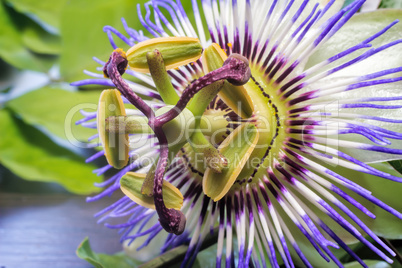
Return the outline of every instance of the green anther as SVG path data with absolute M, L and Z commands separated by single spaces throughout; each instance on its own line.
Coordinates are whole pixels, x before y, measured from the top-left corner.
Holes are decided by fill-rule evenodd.
M 235 86 L 226 81 L 222 89 L 219 93 L 219 97 L 237 114 L 243 118 L 249 118 L 252 116 L 254 109 L 252 100 L 248 94 L 246 89 L 242 86 Z M 218 44 L 214 43 L 212 45 L 205 49 L 202 60 L 205 74 L 222 67 L 223 63 L 228 58 L 224 51 L 220 48 Z
M 105 123 L 106 131 L 110 133 L 131 134 L 149 134 L 153 133 L 152 129 L 148 125 L 148 119 L 143 116 L 112 116 L 107 118 Z
M 197 60 L 201 57 L 202 50 L 202 46 L 197 38 L 185 37 L 163 37 L 159 38 L 153 38 L 139 43 L 128 50 L 127 53 L 128 64 L 132 70 L 143 73 L 149 73 L 147 58 L 146 56 L 148 52 L 152 52 L 156 49 L 163 55 L 164 63 L 167 70 L 179 67 L 180 66 L 186 65 Z
M 224 169 L 222 173 L 220 174 L 213 172 L 213 170 L 209 168 L 205 171 L 203 179 L 203 189 L 204 193 L 215 201 L 217 201 L 224 197 L 231 188 L 249 159 L 257 143 L 259 135 L 255 126 L 249 123 L 245 123 L 235 129 L 221 144 L 218 149 L 227 157 L 228 163 L 228 167 Z
M 145 174 L 136 173 L 132 172 L 128 172 L 122 177 L 120 181 L 120 185 L 121 189 L 125 195 L 138 204 L 147 208 L 151 209 L 155 209 L 154 201 L 153 197 L 148 196 L 141 193 L 141 187 L 143 183 L 146 176 Z M 178 210 L 180 210 L 183 204 L 183 196 L 179 190 L 174 186 L 167 181 L 163 181 L 162 192 L 163 190 L 163 200 L 167 208 L 172 208 Z
M 148 64 L 151 75 L 157 89 L 165 104 L 173 105 L 177 103 L 179 99 L 178 95 L 171 83 L 170 78 L 166 71 L 164 60 L 163 56 L 157 49 L 146 54 Z
M 116 89 L 111 89 L 102 91 L 99 101 L 98 109 L 97 122 L 99 137 L 101 143 L 105 151 L 105 155 L 107 160 L 109 164 L 118 169 L 120 169 L 125 166 L 128 162 L 128 158 L 129 144 L 128 135 L 123 132 L 117 132 L 111 133 L 106 130 L 106 118 L 126 115 L 124 105 L 121 96 L 120 92 Z

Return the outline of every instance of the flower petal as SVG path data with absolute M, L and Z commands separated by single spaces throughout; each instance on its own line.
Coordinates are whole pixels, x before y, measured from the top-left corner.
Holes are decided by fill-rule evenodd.
M 402 18 L 402 10 L 390 10 L 380 10 L 373 12 L 358 14 L 351 18 L 349 22 L 344 25 L 334 37 L 327 41 L 325 47 L 320 49 L 311 56 L 306 66 L 306 69 L 328 59 L 332 56 L 351 47 L 377 33 L 387 26 L 392 22 Z M 402 66 L 402 44 L 387 49 L 363 61 L 338 72 L 333 75 L 340 76 L 347 76 L 362 75 L 388 69 Z M 402 38 L 402 23 L 397 23 L 384 34 L 372 41 L 373 47 L 377 47 L 381 44 L 388 43 Z M 350 59 L 357 54 L 352 54 L 345 59 Z
M 371 86 L 359 88 L 326 96 L 319 99 L 319 104 L 321 108 L 310 115 L 316 114 L 322 121 L 329 120 L 333 122 L 327 127 L 337 127 L 341 129 L 340 124 L 344 123 L 365 124 L 371 128 L 376 127 L 399 133 L 402 131 L 402 123 L 400 116 L 402 108 L 401 88 L 402 84 L 399 82 Z M 402 154 L 380 153 L 381 152 L 371 153 L 367 150 L 352 148 L 348 147 L 342 140 L 371 145 L 377 145 L 362 135 L 350 134 L 339 134 L 335 136 L 327 135 L 325 139 L 335 139 L 339 140 L 337 147 L 343 152 L 365 163 L 374 163 L 402 159 Z M 313 84 L 310 88 L 319 89 L 331 85 L 336 85 L 349 78 L 346 77 L 337 77 L 335 78 L 328 78 Z M 402 148 L 402 135 L 398 135 L 393 138 L 389 138 L 390 144 L 382 148 Z M 371 108 L 364 106 L 365 103 L 383 105 L 394 106 L 397 108 L 391 109 L 383 109 Z M 372 101 L 378 98 L 388 98 L 392 101 Z M 350 107 L 344 106 L 350 104 Z M 359 108 L 359 104 L 363 105 Z
M 360 173 L 358 181 L 366 186 L 367 190 L 373 191 L 373 195 L 391 207 L 398 211 L 402 211 L 402 203 L 400 199 L 402 188 L 402 184 L 388 180 L 386 180 L 367 174 Z M 388 212 L 376 206 L 372 212 L 376 215 L 376 219 L 366 219 L 372 222 L 370 228 L 373 232 L 380 236 L 390 239 L 402 239 L 402 227 L 400 219 L 392 215 Z M 375 168 L 395 176 L 402 177 L 402 176 L 387 163 L 378 163 L 369 165 Z

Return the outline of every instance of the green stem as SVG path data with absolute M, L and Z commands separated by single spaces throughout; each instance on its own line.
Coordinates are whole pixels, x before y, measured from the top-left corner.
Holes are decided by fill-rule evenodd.
M 387 239 L 383 237 L 380 237 L 381 240 L 396 253 L 395 259 L 401 264 L 402 264 L 402 255 L 400 253 L 391 242 Z
M 227 161 L 225 157 L 219 153 L 219 152 L 204 135 L 201 126 L 201 118 L 204 112 L 213 99 L 215 98 L 221 89 L 225 81 L 220 81 L 212 84 L 208 86 L 202 91 L 197 93 L 188 105 L 188 109 L 193 113 L 196 119 L 195 124 L 195 129 L 194 133 L 190 138 L 190 144 L 195 152 L 203 155 L 205 162 L 214 172 L 221 173 L 223 169 L 227 166 Z
M 175 264 L 183 260 L 187 251 L 189 247 L 188 245 L 181 245 L 181 246 L 174 248 L 155 258 L 146 263 L 139 266 L 138 268 L 159 268 L 170 267 Z M 211 246 L 216 243 L 218 235 L 218 228 L 215 228 L 213 234 L 207 235 L 204 241 L 201 246 L 200 251 L 201 251 Z
M 170 79 L 169 75 L 167 74 L 163 58 L 161 54 L 157 49 L 152 52 L 148 52 L 146 55 L 151 76 L 160 95 L 165 104 L 174 105 L 179 101 L 179 96 L 172 85 Z

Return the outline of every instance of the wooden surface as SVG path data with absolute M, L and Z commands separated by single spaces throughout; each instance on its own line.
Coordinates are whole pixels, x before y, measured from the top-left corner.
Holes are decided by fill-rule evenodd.
M 86 267 L 93 267 L 75 255 L 75 250 L 83 239 L 88 236 L 92 247 L 95 252 L 110 253 L 121 251 L 121 247 L 117 231 L 108 229 L 101 224 L 97 224 L 92 215 L 118 198 L 118 196 L 92 203 L 85 203 L 85 196 L 77 196 L 69 194 L 62 190 L 37 189 L 37 183 L 20 181 L 14 182 L 12 186 L 6 184 L 0 179 L 0 268 L 9 268 Z M 33 185 L 30 192 L 29 185 Z M 24 193 L 20 189 L 24 187 Z

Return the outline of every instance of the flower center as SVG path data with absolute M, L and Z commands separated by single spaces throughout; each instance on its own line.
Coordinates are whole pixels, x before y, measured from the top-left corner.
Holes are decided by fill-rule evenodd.
M 153 196 L 155 206 L 161 225 L 166 231 L 179 235 L 185 230 L 186 218 L 182 212 L 173 208 L 167 208 L 163 196 L 163 179 L 169 163 L 181 147 L 186 143 L 187 139 L 181 139 L 176 144 L 172 144 L 177 128 L 182 129 L 184 125 L 174 121 L 181 115 L 188 113 L 184 121 L 195 116 L 201 116 L 209 104 L 227 81 L 236 86 L 241 86 L 248 82 L 250 75 L 250 70 L 248 60 L 239 54 L 233 54 L 225 60 L 221 67 L 192 82 L 182 93 L 175 105 L 163 107 L 164 111 L 159 114 L 154 112 L 146 102 L 133 92 L 121 76 L 125 71 L 129 62 L 125 53 L 117 48 L 111 55 L 103 70 L 105 77 L 109 77 L 125 98 L 147 117 L 148 125 L 158 140 L 160 148 L 160 154 L 157 164 L 152 166 L 148 174 L 144 177 L 140 195 Z M 225 172 L 229 174 L 234 165 L 227 169 L 227 158 L 215 148 L 202 133 L 200 126 L 200 119 L 196 118 L 193 123 L 195 131 L 190 137 L 191 146 L 202 154 L 208 166 L 207 172 L 203 176 L 209 178 L 208 171 L 215 174 Z M 165 102 L 176 101 L 176 93 L 167 78 L 166 67 L 161 52 L 156 49 L 149 51 L 145 50 L 147 62 L 145 66 L 149 68 L 152 77 Z M 239 171 L 233 175 L 225 176 L 218 193 L 222 197 L 232 185 Z M 125 192 L 131 194 L 135 197 L 139 192 L 131 191 L 132 186 L 136 187 L 132 179 L 126 177 L 126 183 L 122 186 Z M 107 128 L 111 131 L 123 129 L 123 134 L 127 134 L 125 127 L 116 127 L 109 124 Z M 109 94 L 111 98 L 104 98 L 115 102 L 119 99 L 118 95 Z M 120 149 L 111 150 L 111 155 L 120 155 Z M 141 51 L 141 45 L 140 49 L 132 48 L 130 54 Z M 248 124 L 245 130 L 255 129 L 254 125 Z M 107 129 L 102 127 L 98 130 L 103 133 Z M 245 153 L 252 153 L 250 149 L 246 147 Z M 112 165 L 118 162 L 114 159 L 110 159 Z M 236 150 L 227 152 L 231 157 Z M 247 157 L 242 157 L 242 163 L 250 156 L 246 154 Z M 107 119 L 111 122 L 116 121 L 114 117 Z M 157 42 L 152 42 L 151 45 L 159 46 Z M 253 142 L 257 134 L 252 134 Z M 123 139 L 128 140 L 127 135 L 123 135 Z M 229 136 L 238 138 L 238 134 Z M 161 48 L 166 48 L 165 43 Z M 107 145 L 104 138 L 103 144 Z M 142 55 L 137 58 L 143 59 Z M 145 54 L 143 50 L 140 54 Z M 180 63 L 184 60 L 180 58 Z M 192 103 L 188 102 L 193 99 Z M 174 55 L 174 51 L 170 54 Z M 136 176 L 132 177 L 136 180 Z
M 146 198 L 154 198 L 155 207 L 160 217 L 161 224 L 166 231 L 181 234 L 185 225 L 184 215 L 178 210 L 166 207 L 165 203 L 171 200 L 163 200 L 162 185 L 165 171 L 177 153 L 182 156 L 182 161 L 202 184 L 203 192 L 216 202 L 228 194 L 232 195 L 249 183 L 259 183 L 268 169 L 278 163 L 280 148 L 285 136 L 284 123 L 286 116 L 286 106 L 279 98 L 274 81 L 266 76 L 256 67 L 251 69 L 247 59 L 238 54 L 233 54 L 228 57 L 218 45 L 214 44 L 204 50 L 203 63 L 205 75 L 194 81 L 178 96 L 171 84 L 167 74 L 162 53 L 157 50 L 147 52 L 145 68 L 149 68 L 150 73 L 161 96 L 167 105 L 163 108 L 155 112 L 140 97 L 133 93 L 121 77 L 129 61 L 124 53 L 118 50 L 113 53 L 104 68 L 105 76 L 110 77 L 122 94 L 138 109 L 145 115 L 146 130 L 154 133 L 160 144 L 160 155 L 157 164 L 153 166 L 146 176 L 125 177 L 121 188 L 133 198 L 147 202 Z M 139 123 L 144 123 L 141 118 L 122 116 L 107 118 L 105 127 L 111 133 L 135 133 L 139 131 Z M 112 150 L 110 155 L 120 156 L 120 149 Z M 181 195 L 174 195 L 175 203 L 180 204 Z M 141 190 L 132 188 L 142 181 Z M 131 54 L 139 53 L 137 48 L 132 48 Z M 125 125 L 113 125 L 115 122 L 125 122 Z
M 284 138 L 284 120 L 286 108 L 284 104 L 279 99 L 272 81 L 268 81 L 259 71 L 252 69 L 252 76 L 248 83 L 244 86 L 251 98 L 254 108 L 253 118 L 255 119 L 257 130 L 259 134 L 258 140 L 252 154 L 249 159 L 248 164 L 244 167 L 236 182 L 240 185 L 245 182 L 250 183 L 254 181 L 254 178 L 259 178 L 266 170 L 270 166 L 272 166 L 273 162 L 278 156 L 281 144 Z

